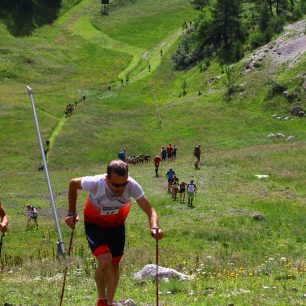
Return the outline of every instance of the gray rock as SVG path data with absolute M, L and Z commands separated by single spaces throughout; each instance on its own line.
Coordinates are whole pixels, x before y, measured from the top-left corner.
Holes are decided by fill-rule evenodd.
M 253 220 L 260 221 L 261 221 L 265 220 L 264 216 L 260 214 L 257 214 L 253 216 Z
M 173 269 L 158 266 L 158 277 L 161 278 L 178 278 L 181 280 L 189 280 L 193 279 L 193 277 L 179 272 Z M 135 273 L 134 276 L 135 279 L 144 279 L 150 277 L 156 277 L 156 265 L 154 264 L 148 264 L 141 270 Z
M 286 136 L 285 135 L 281 133 L 278 133 L 274 136 L 277 138 L 285 138 Z
M 121 301 L 117 303 L 116 302 L 116 306 L 137 306 L 137 305 L 133 300 L 129 299 L 125 301 Z
M 294 116 L 296 116 L 303 117 L 304 115 L 304 110 L 301 104 L 301 102 L 297 102 L 297 103 L 292 109 L 290 113 Z

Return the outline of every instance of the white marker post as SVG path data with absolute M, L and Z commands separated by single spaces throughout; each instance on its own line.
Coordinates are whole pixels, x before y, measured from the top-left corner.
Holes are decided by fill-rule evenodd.
M 55 203 L 51 184 L 49 176 L 47 164 L 45 156 L 40 129 L 39 124 L 37 117 L 36 111 L 33 94 L 31 87 L 27 86 L 26 87 L 27 89 L 30 97 L 36 128 L 39 141 L 40 148 L 43 161 L 44 170 L 46 175 L 48 185 L 49 193 L 53 211 L 53 213 L 57 229 L 59 241 L 58 239 L 58 251 L 60 255 L 64 255 L 65 254 L 63 241 L 62 237 L 59 223 L 58 218 L 58 216 Z

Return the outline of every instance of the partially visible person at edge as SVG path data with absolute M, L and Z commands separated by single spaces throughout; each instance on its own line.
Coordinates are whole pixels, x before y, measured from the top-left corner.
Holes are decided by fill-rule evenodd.
M 202 146 L 198 145 L 194 148 L 194 156 L 196 157 L 196 161 L 194 167 L 195 165 L 195 169 L 199 169 L 199 166 L 202 152 L 201 147 Z
M 141 187 L 133 178 L 128 175 L 128 165 L 124 162 L 120 160 L 113 160 L 107 167 L 107 173 L 102 175 L 88 176 L 71 179 L 69 186 L 68 198 L 69 202 L 69 212 L 65 219 L 66 224 L 73 230 L 78 219 L 76 206 L 78 195 L 78 190 L 88 191 L 88 195 L 84 211 L 84 217 L 85 231 L 88 242 L 91 249 L 98 262 L 98 264 L 95 274 L 95 279 L 98 293 L 97 306 L 115 305 L 113 301 L 120 277 L 119 264 L 124 253 L 125 239 L 125 221 L 129 213 L 132 202 L 132 197 L 136 200 L 139 206 L 147 215 L 149 220 L 150 232 L 154 239 L 159 240 L 163 238 L 163 232 L 159 225 L 158 215 L 145 195 Z
M 158 155 L 154 158 L 155 174 L 156 178 L 157 177 L 159 176 L 158 172 L 160 164 L 162 160 Z
M 1 219 L 0 228 L 0 232 L 4 234 L 8 229 L 8 226 L 9 222 L 8 217 L 0 201 L 0 221 Z

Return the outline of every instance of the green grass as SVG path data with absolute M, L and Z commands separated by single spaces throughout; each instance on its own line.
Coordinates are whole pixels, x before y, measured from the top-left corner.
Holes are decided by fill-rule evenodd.
M 142 48 L 149 50 L 158 45 L 162 48 L 162 43 L 165 38 L 166 37 L 181 27 L 183 22 L 186 21 L 192 20 L 197 14 L 188 2 L 181 0 L 164 1 L 158 0 L 157 1 L 151 0 L 144 1 L 136 0 L 131 4 L 115 11 L 111 15 L 106 17 L 101 17 L 96 11 L 93 24 L 108 35 L 119 41 L 125 42 L 130 45 Z
M 0 263 L 0 302 L 27 305 L 54 305 L 58 303 L 62 282 L 63 261 L 56 258 L 56 232 L 44 173 L 36 171 L 41 160 L 31 108 L 25 85 L 30 84 L 33 89 L 43 140 L 52 139 L 52 145 L 48 155 L 48 164 L 66 249 L 69 241 L 70 233 L 63 220 L 67 210 L 67 188 L 71 178 L 104 172 L 108 161 L 117 157 L 117 152 L 125 147 L 128 154 L 137 155 L 143 153 L 158 154 L 163 144 L 174 143 L 180 148 L 176 163 L 160 165 L 160 178 L 155 178 L 153 164 L 130 166 L 130 173 L 142 186 L 159 213 L 165 237 L 160 243 L 160 265 L 196 276 L 191 282 L 160 282 L 160 301 L 165 305 L 303 305 L 305 284 L 305 185 L 305 119 L 279 120 L 271 118 L 274 113 L 287 113 L 291 106 L 279 96 L 268 99 L 269 79 L 275 79 L 288 87 L 290 91 L 298 91 L 305 65 L 305 57 L 291 69 L 281 68 L 277 73 L 266 64 L 266 68 L 247 75 L 240 75 L 237 84 L 246 82 L 244 95 L 237 94 L 229 102 L 224 99 L 226 79 L 218 63 L 213 61 L 207 70 L 201 73 L 197 65 L 188 71 L 173 71 L 170 59 L 177 46 L 182 23 L 192 19 L 197 14 L 185 0 L 155 1 L 134 1 L 106 16 L 99 15 L 100 4 L 91 0 L 78 1 L 64 1 L 63 9 L 58 20 L 35 31 L 31 37 L 15 38 L 0 23 L 0 189 L 1 199 L 11 219 L 10 230 L 3 240 L 2 257 Z M 118 301 L 129 298 L 152 306 L 155 302 L 155 284 L 150 278 L 140 285 L 132 276 L 146 264 L 155 262 L 155 244 L 150 236 L 145 215 L 134 205 L 127 222 L 127 238 L 126 253 L 122 262 L 122 276 L 116 297 Z M 86 242 L 82 218 L 75 233 L 65 295 L 65 305 L 93 305 L 97 297 L 93 276 L 95 263 Z M 186 204 L 174 202 L 166 192 L 165 174 L 171 165 L 181 180 L 194 180 L 199 188 L 195 202 L 195 209 L 187 209 Z M 31 203 L 39 208 L 39 230 L 25 230 L 27 220 L 25 206 Z M 193 146 L 202 143 L 204 151 L 203 164 L 200 172 L 193 169 Z M 297 137 L 297 141 L 273 140 L 267 138 L 267 134 L 279 132 Z M 66 104 L 81 101 L 70 117 L 63 118 Z M 79 193 L 78 211 L 82 215 L 86 194 Z M 252 220 L 254 214 L 264 214 L 265 221 Z M 270 178 L 259 180 L 254 174 L 268 174 Z M 186 81 L 186 95 L 182 95 L 182 83 Z M 131 82 L 121 85 L 120 78 L 125 81 L 127 76 Z M 214 77 L 220 77 L 215 83 L 208 82 Z M 153 68 L 148 72 L 148 60 Z M 161 44 L 164 52 L 160 57 Z

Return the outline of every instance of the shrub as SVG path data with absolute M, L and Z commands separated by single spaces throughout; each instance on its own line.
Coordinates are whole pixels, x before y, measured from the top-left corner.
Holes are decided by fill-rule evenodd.
M 260 46 L 264 43 L 264 38 L 262 33 L 258 31 L 257 31 L 253 33 L 249 36 L 249 42 L 250 44 L 252 49 L 254 49 Z
M 271 27 L 269 26 L 263 33 L 263 41 L 266 43 L 270 42 L 273 36 L 273 32 Z
M 270 80 L 269 83 L 270 87 L 269 89 L 268 98 L 271 98 L 275 96 L 276 95 L 282 94 L 287 88 L 286 86 L 279 83 L 275 80 Z
M 300 6 L 296 7 L 293 9 L 292 16 L 292 20 L 295 21 L 296 21 L 302 18 L 303 16 L 303 14 L 302 7 L 298 7 Z M 305 7 L 306 9 L 306 4 Z
M 271 18 L 270 24 L 271 28 L 274 33 L 281 33 L 283 29 L 283 27 L 285 23 L 284 16 L 275 16 Z

